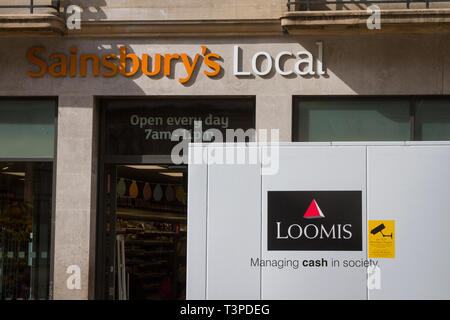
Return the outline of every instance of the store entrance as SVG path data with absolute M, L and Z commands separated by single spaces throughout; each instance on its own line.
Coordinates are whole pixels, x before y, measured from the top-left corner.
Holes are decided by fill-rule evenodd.
M 229 131 L 241 133 L 232 139 L 241 142 L 252 141 L 255 124 L 255 97 L 113 97 L 99 99 L 99 163 L 95 258 L 95 299 L 185 299 L 186 262 L 187 180 L 187 142 L 194 142 L 199 136 L 207 142 L 220 142 L 219 134 L 212 139 L 210 135 L 203 135 L 211 129 L 225 137 Z
M 186 204 L 187 194 L 187 170 L 186 166 L 162 165 L 143 165 L 118 165 L 110 166 L 109 185 L 110 202 L 114 207 L 108 211 L 112 213 L 105 223 L 108 252 L 107 262 L 112 273 L 107 282 L 110 298 L 122 300 L 150 300 L 185 299 L 186 273 L 187 208 Z

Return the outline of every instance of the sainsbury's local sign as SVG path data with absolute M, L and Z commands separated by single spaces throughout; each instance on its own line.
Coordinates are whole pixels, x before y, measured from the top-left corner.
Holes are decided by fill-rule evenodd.
M 183 85 L 192 79 L 193 74 L 202 70 L 205 77 L 216 78 L 223 70 L 225 61 L 219 53 L 213 53 L 205 46 L 201 46 L 194 56 L 183 53 L 160 53 L 152 54 L 146 53 L 138 55 L 125 46 L 120 46 L 117 52 L 108 52 L 101 56 L 95 53 L 81 53 L 76 46 L 71 47 L 68 53 L 58 53 L 50 52 L 43 46 L 33 46 L 27 52 L 27 58 L 31 66 L 27 72 L 28 76 L 35 78 L 43 77 L 47 74 L 53 77 L 61 78 L 68 77 L 85 77 L 89 74 L 95 77 L 113 77 L 118 75 L 129 77 L 144 75 L 151 78 L 170 77 L 175 74 L 175 68 L 183 68 L 184 75 L 176 79 Z M 323 60 L 323 42 L 316 42 L 315 52 L 304 50 L 298 52 L 288 51 L 282 51 L 274 55 L 264 51 L 256 52 L 249 61 L 243 61 L 241 49 L 237 44 L 233 48 L 233 74 L 237 77 L 243 77 L 256 76 L 263 77 L 275 72 L 283 76 L 289 76 L 296 73 L 301 76 L 318 75 L 324 75 Z M 285 67 L 286 62 L 291 59 L 295 60 L 295 64 L 289 69 Z

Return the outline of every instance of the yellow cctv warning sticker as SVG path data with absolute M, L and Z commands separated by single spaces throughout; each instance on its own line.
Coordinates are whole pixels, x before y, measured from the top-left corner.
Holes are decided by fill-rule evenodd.
M 395 220 L 368 220 L 368 258 L 395 258 Z

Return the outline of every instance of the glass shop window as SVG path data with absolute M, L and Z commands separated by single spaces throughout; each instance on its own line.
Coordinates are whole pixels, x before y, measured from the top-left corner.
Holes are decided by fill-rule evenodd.
M 301 101 L 297 100 L 294 109 L 294 125 L 293 127 L 294 141 L 399 141 L 410 140 L 410 106 L 408 100 L 357 100 L 349 99 L 347 100 L 323 100 Z
M 415 104 L 415 136 L 416 140 L 431 141 L 446 140 L 450 140 L 450 99 L 419 99 Z
M 55 113 L 56 103 L 52 100 L 34 100 L 30 99 L 20 100 L 0 100 L 0 158 L 53 158 L 54 150 L 55 120 Z
M 56 111 L 56 104 L 54 100 L 14 99 L 0 99 L 0 300 L 21 300 L 50 299 L 50 270 L 52 215 L 54 139 Z
M 52 163 L 46 162 L 0 162 L 0 299 L 47 299 L 49 294 L 50 242 L 50 234 L 52 206 Z
M 401 141 L 418 140 L 435 141 L 450 140 L 450 99 L 434 98 L 430 97 L 424 98 L 373 98 L 359 97 L 347 98 L 311 99 L 298 97 L 294 99 L 293 114 L 293 141 Z

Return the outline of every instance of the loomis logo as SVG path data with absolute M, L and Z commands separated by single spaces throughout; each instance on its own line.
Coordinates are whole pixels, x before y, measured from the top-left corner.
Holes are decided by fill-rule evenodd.
M 317 203 L 315 199 L 314 198 L 303 217 L 307 219 L 324 218 L 324 215 Z
M 268 250 L 331 250 L 362 251 L 362 208 L 361 191 L 268 191 Z

